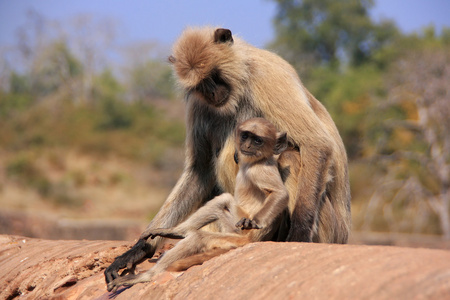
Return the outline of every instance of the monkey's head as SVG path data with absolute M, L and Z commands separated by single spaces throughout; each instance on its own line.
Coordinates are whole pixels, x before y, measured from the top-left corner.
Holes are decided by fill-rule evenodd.
M 265 119 L 261 118 L 252 118 L 238 125 L 236 132 L 236 143 L 240 161 L 249 162 L 258 161 L 262 159 L 266 159 L 274 155 L 280 154 L 288 147 L 287 134 L 284 132 L 277 132 L 277 131 L 274 125 Z
M 243 86 L 242 82 L 247 73 L 245 65 L 235 52 L 233 46 L 235 41 L 230 30 L 221 28 L 217 29 L 209 27 L 203 28 L 189 28 L 185 30 L 181 36 L 173 46 L 173 54 L 169 57 L 169 61 L 173 66 L 179 84 L 186 94 L 195 94 L 196 97 L 216 108 L 230 107 L 234 105 L 237 100 L 233 100 L 233 96 L 242 93 Z

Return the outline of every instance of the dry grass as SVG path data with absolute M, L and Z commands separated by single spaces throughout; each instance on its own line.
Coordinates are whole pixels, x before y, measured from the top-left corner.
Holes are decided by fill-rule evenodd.
M 40 212 L 50 212 L 62 217 L 96 219 L 128 218 L 138 220 L 147 220 L 155 214 L 166 197 L 170 190 L 172 182 L 168 178 L 172 178 L 174 170 L 157 170 L 155 167 L 112 155 L 101 157 L 71 150 L 57 149 L 53 149 L 42 153 L 23 153 L 19 155 L 8 152 L 0 154 L 0 165 L 8 166 L 0 171 L 0 201 L 2 209 L 19 210 L 35 213 Z M 24 178 L 23 174 L 14 174 L 14 167 L 26 169 L 22 172 L 33 171 Z M 182 154 L 174 157 L 180 157 L 178 164 L 182 165 Z

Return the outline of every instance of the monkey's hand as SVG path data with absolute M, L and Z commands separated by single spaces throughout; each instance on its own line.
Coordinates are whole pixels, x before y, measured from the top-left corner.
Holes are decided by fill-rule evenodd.
M 253 220 L 244 217 L 238 222 L 237 222 L 235 226 L 242 229 L 261 229 L 261 227 L 259 226 L 257 221 L 253 219 Z
M 152 230 L 147 229 L 147 230 L 142 233 L 140 237 L 140 239 L 144 240 L 153 239 L 157 236 L 158 236 L 157 233 L 156 233 Z
M 144 239 L 140 239 L 132 248 L 120 256 L 116 257 L 115 261 L 104 271 L 105 279 L 108 286 L 108 292 L 110 289 L 110 283 L 114 280 L 120 277 L 118 271 L 125 268 L 129 271 L 132 271 L 137 264 L 142 261 L 145 257 L 153 255 L 155 247 L 150 245 Z

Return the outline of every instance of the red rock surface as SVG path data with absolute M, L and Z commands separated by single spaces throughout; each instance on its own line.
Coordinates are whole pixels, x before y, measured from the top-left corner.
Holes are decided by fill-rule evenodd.
M 450 251 L 433 249 L 380 246 L 312 244 L 300 243 L 255 243 L 229 252 L 181 273 L 163 273 L 152 282 L 120 290 L 115 294 L 106 292 L 103 271 L 113 260 L 131 246 L 132 242 L 102 241 L 56 241 L 33 239 L 16 236 L 0 235 L 0 299 L 160 299 L 450 299 Z M 151 263 L 145 262 L 138 267 L 139 272 L 151 267 Z

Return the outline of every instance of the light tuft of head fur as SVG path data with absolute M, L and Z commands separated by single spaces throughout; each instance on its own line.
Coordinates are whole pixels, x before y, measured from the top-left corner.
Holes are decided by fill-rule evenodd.
M 173 67 L 182 87 L 189 89 L 195 86 L 202 80 L 208 76 L 215 65 L 213 36 L 214 32 L 209 26 L 205 28 L 187 28 L 182 34 L 178 41 L 174 44 L 172 57 L 174 58 Z
M 206 79 L 210 78 L 216 74 L 220 74 L 220 80 L 230 87 L 232 87 L 223 107 L 216 107 L 217 111 L 224 112 L 234 112 L 240 97 L 244 92 L 247 87 L 247 83 L 249 76 L 249 72 L 245 54 L 248 45 L 243 42 L 239 38 L 233 37 L 230 30 L 226 29 L 210 27 L 190 27 L 185 30 L 174 44 L 169 60 L 172 64 L 178 84 L 185 92 L 185 93 L 196 89 Z

